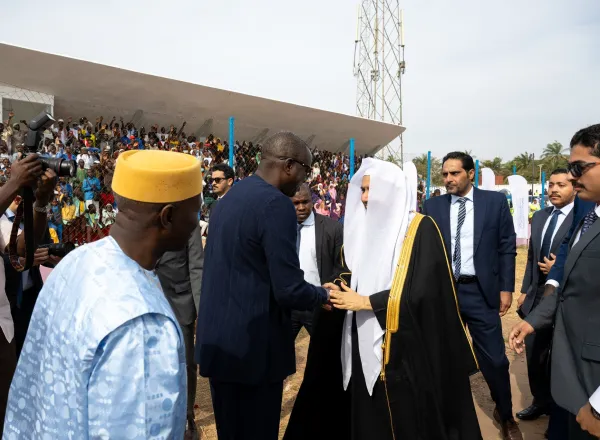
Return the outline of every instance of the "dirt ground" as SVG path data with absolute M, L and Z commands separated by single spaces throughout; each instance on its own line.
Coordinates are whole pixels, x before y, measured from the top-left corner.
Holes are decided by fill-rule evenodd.
M 514 413 L 531 404 L 531 396 L 528 383 L 525 355 L 515 355 L 508 347 L 508 334 L 513 325 L 520 320 L 516 313 L 516 302 L 519 294 L 515 293 L 513 297 L 514 303 L 510 311 L 503 319 L 503 328 L 510 368 Z M 303 377 L 309 340 L 308 334 L 303 329 L 296 342 L 297 373 L 286 381 L 282 406 L 280 438 L 282 438 L 299 388 Z M 498 428 L 493 421 L 492 416 L 494 405 L 489 394 L 489 390 L 481 374 L 477 374 L 471 380 L 472 390 L 479 420 L 484 440 L 494 440 L 501 439 Z M 217 438 L 208 381 L 203 378 L 199 378 L 195 411 L 197 424 L 203 433 L 203 440 L 216 440 Z M 548 417 L 544 417 L 534 422 L 519 422 L 525 440 L 541 440 L 547 427 Z M 516 269 L 516 291 L 520 291 L 528 251 L 524 247 L 518 249 Z

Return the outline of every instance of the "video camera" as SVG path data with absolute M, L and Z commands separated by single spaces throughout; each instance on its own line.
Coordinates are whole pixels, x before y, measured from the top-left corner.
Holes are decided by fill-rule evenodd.
M 55 122 L 54 118 L 45 111 L 43 111 L 30 121 L 28 125 L 28 131 L 25 144 L 26 153 L 22 156 L 24 157 L 28 154 L 37 152 L 37 147 L 42 142 L 43 131 Z M 40 157 L 40 161 L 42 165 L 42 170 L 51 169 L 56 173 L 58 177 L 76 177 L 77 165 L 74 160 L 68 160 L 57 158 L 46 158 Z
M 70 242 L 64 243 L 55 243 L 43 245 L 38 246 L 38 248 L 48 248 L 48 254 L 54 256 L 60 257 L 60 258 L 64 257 L 69 253 L 75 249 L 75 245 Z

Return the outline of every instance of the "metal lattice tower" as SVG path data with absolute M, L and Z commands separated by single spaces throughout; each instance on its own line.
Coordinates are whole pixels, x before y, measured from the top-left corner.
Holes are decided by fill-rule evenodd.
M 357 35 L 355 40 L 354 73 L 357 79 L 357 115 L 362 117 L 402 125 L 402 93 L 401 80 L 405 70 L 404 51 L 403 12 L 400 8 L 399 0 L 361 0 L 358 15 Z M 401 135 L 399 141 L 382 149 L 380 155 L 385 159 L 390 157 L 399 162 L 403 163 L 403 144 Z

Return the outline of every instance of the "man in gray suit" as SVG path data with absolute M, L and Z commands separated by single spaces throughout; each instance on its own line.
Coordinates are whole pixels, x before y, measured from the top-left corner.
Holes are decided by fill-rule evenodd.
M 536 212 L 532 218 L 527 265 L 518 302 L 518 313 L 523 318 L 527 316 L 532 312 L 542 299 L 548 272 L 558 250 L 572 223 L 575 194 L 573 185 L 568 178 L 568 172 L 565 168 L 553 171 L 549 179 L 548 192 L 552 206 Z M 550 390 L 549 358 L 552 339 L 553 327 L 548 327 L 528 336 L 525 340 L 529 383 L 533 399 L 532 405 L 516 414 L 520 420 L 534 420 L 545 414 L 549 414 L 553 403 Z
M 569 440 L 597 439 L 600 435 L 600 234 L 600 221 L 597 221 L 600 211 L 600 134 L 600 123 L 578 131 L 571 140 L 571 151 L 568 168 L 576 190 L 581 199 L 596 202 L 596 207 L 590 210 L 579 224 L 570 241 L 570 249 L 565 263 L 563 278 L 560 283 L 560 289 L 553 289 L 527 317 L 525 321 L 515 326 L 509 336 L 509 345 L 519 353 L 523 351 L 524 338 L 536 331 L 549 327 L 555 322 L 551 359 L 552 369 L 551 384 L 552 396 L 557 404 L 569 412 Z
M 194 359 L 194 344 L 195 324 L 198 311 L 201 289 L 201 283 L 203 270 L 204 254 L 200 227 L 197 227 L 190 238 L 186 247 L 179 251 L 165 253 L 159 261 L 155 269 L 161 283 L 163 291 L 172 308 L 181 328 L 186 347 L 188 397 L 187 408 L 187 425 L 184 440 L 199 440 L 199 435 L 194 420 L 194 409 L 197 380 L 197 369 Z

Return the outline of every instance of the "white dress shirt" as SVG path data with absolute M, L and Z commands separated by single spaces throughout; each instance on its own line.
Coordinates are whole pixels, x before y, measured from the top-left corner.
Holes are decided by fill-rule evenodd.
M 558 281 L 549 278 L 545 284 L 547 285 L 551 285 L 557 288 L 561 285 Z M 577 229 L 575 240 L 573 241 L 573 245 L 574 245 L 579 241 L 581 234 L 581 226 Z M 600 217 L 600 205 L 597 205 L 595 209 L 596 214 Z M 569 213 L 571 211 L 574 205 L 574 203 L 570 204 L 571 208 L 569 209 Z M 562 221 L 561 220 L 562 215 L 560 215 L 558 220 L 556 221 L 558 222 Z M 557 228 L 556 226 L 555 232 L 558 228 L 560 223 L 557 223 Z M 544 233 L 547 226 L 547 224 L 544 229 Z M 565 218 L 567 214 L 566 213 Z
M 460 239 L 461 247 L 461 271 L 460 275 L 475 276 L 476 274 L 474 263 L 474 212 L 473 187 L 470 191 L 464 198 L 466 199 L 465 207 L 466 211 L 466 216 L 461 229 Z M 451 197 L 450 217 L 451 237 L 451 256 L 455 255 L 454 254 L 460 204 L 458 202 L 459 196 L 453 195 Z M 453 269 L 454 274 L 454 261 L 452 261 Z
M 320 278 L 318 269 L 317 256 L 315 228 L 315 215 L 314 212 L 302 223 L 302 227 L 299 231 L 300 239 L 299 253 L 300 267 L 304 272 L 304 280 L 316 286 L 321 286 Z
M 6 294 L 5 287 L 6 280 L 4 262 L 0 263 L 0 329 L 3 333 L 6 340 L 10 343 L 14 336 L 14 326 L 9 302 Z M 4 214 L 0 219 L 0 251 L 4 252 L 9 241 L 12 228 L 12 224 Z

